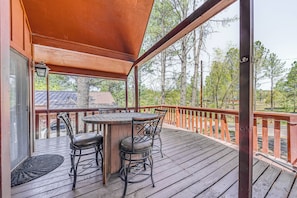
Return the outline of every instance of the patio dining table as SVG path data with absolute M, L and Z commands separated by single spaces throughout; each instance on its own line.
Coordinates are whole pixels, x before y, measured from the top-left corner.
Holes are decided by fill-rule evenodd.
M 111 174 L 116 173 L 119 171 L 121 165 L 119 153 L 120 152 L 119 147 L 121 140 L 126 137 L 131 135 L 132 127 L 132 118 L 135 117 L 148 118 L 156 116 L 156 114 L 146 113 L 131 112 L 127 113 L 116 113 L 102 114 L 98 114 L 87 116 L 81 119 L 86 123 L 93 124 L 97 124 L 102 126 L 101 129 L 103 133 L 104 138 L 103 145 L 103 184 L 107 184 L 109 178 Z

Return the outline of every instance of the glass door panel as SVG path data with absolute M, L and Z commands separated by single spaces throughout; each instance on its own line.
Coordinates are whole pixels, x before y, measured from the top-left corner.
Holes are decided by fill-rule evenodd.
M 11 50 L 10 61 L 10 130 L 11 142 L 10 146 L 11 162 L 11 169 L 15 168 L 18 164 L 28 157 L 29 151 L 29 130 L 28 107 L 28 75 L 28 60 L 24 57 L 13 50 Z

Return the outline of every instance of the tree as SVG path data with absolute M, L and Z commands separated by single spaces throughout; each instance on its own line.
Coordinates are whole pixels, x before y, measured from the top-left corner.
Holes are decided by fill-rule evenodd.
M 177 15 L 172 15 L 173 7 L 170 0 L 159 0 L 155 1 L 150 20 L 148 26 L 143 46 L 142 47 L 142 51 L 144 51 L 154 44 L 167 34 L 178 22 L 176 16 Z M 168 70 L 168 59 L 171 59 L 173 52 L 169 49 L 164 50 L 158 55 L 156 56 L 155 61 L 151 61 L 143 66 L 138 70 L 143 74 L 139 75 L 141 78 L 140 84 L 145 81 L 144 76 L 161 76 L 158 78 L 153 78 L 147 79 L 153 81 L 160 81 L 161 99 L 160 103 L 165 105 L 166 85 L 167 84 L 166 79 L 166 74 Z M 141 92 L 146 91 L 142 89 Z M 141 90 L 143 86 L 140 86 Z
M 211 65 L 209 77 L 208 75 L 206 78 L 205 96 L 209 101 L 211 104 L 210 103 L 210 107 L 217 108 L 221 108 L 223 105 L 224 101 L 223 96 L 226 91 L 227 87 L 227 84 L 226 84 L 228 76 L 226 74 L 226 69 L 223 58 L 223 53 L 221 50 L 217 49 L 215 51 L 215 56 L 214 60 Z
M 284 73 L 286 71 L 284 67 L 285 63 L 286 62 L 281 62 L 281 61 L 277 56 L 275 53 L 271 53 L 270 55 L 269 53 L 269 57 L 267 61 L 267 65 L 266 63 L 264 69 L 264 74 L 270 81 L 270 107 L 272 111 L 274 107 L 274 99 L 273 92 L 275 84 Z
M 80 108 L 88 108 L 89 106 L 89 89 L 90 85 L 89 82 L 89 78 L 85 77 L 83 77 L 79 76 L 78 78 L 77 76 L 77 106 Z
M 71 77 L 72 76 L 65 75 L 53 74 L 49 74 L 49 90 L 53 91 L 70 90 L 68 91 L 73 90 L 75 89 L 74 84 L 70 81 Z M 38 77 L 36 74 L 35 77 L 34 82 L 35 90 L 45 90 L 47 89 L 46 84 L 46 78 L 44 77 Z
M 278 90 L 283 93 L 285 100 L 286 101 L 288 102 L 288 106 L 290 106 L 292 111 L 295 113 L 296 112 L 297 104 L 297 65 L 297 61 L 296 61 L 292 63 L 290 70 L 286 78 L 287 79 L 282 79 L 282 81 L 277 83 L 277 90 Z
M 254 110 L 256 110 L 256 100 L 258 92 L 257 91 L 261 84 L 259 82 L 264 76 L 263 71 L 267 63 L 267 59 L 269 54 L 269 50 L 265 48 L 263 44 L 259 41 L 256 41 L 254 47 L 254 84 L 255 88 L 254 101 Z
M 185 35 L 177 44 L 179 48 L 175 50 L 181 53 L 177 53 L 178 56 L 181 62 L 180 84 L 180 105 L 184 106 L 185 104 L 186 106 L 186 100 L 187 80 L 187 57 L 190 50 L 192 46 L 191 47 L 190 41 L 190 35 Z M 179 22 L 183 21 L 188 15 L 189 8 L 189 1 L 187 0 L 172 0 L 173 8 L 174 8 L 174 12 L 177 17 Z
M 238 63 L 239 55 L 239 49 L 232 47 L 225 53 L 219 49 L 215 49 L 215 56 L 210 69 L 210 74 L 206 78 L 205 95 L 210 103 L 210 107 L 219 108 L 227 108 L 231 101 L 232 104 L 232 108 L 235 109 L 235 102 L 238 98 L 239 86 L 239 61 Z
M 239 52 L 238 48 L 232 47 L 231 47 L 227 53 L 225 58 L 226 66 L 228 69 L 227 75 L 229 76 L 230 80 L 230 82 L 228 88 L 228 92 L 227 97 L 228 101 L 231 101 L 232 105 L 232 109 L 235 109 L 235 101 L 239 99 L 239 56 Z

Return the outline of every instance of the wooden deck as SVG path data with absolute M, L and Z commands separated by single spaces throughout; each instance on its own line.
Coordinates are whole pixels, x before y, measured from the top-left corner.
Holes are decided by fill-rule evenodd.
M 154 173 L 155 187 L 153 188 L 149 179 L 141 183 L 128 185 L 127 193 L 127 197 L 154 197 L 158 198 L 171 197 L 180 197 L 184 198 L 197 197 L 237 197 L 238 189 L 238 151 L 235 149 L 203 136 L 190 132 L 174 129 L 164 128 L 162 134 L 164 158 L 161 158 L 159 153 L 154 155 Z M 63 155 L 65 159 L 62 165 L 50 173 L 28 183 L 17 186 L 12 188 L 12 198 L 37 197 L 84 197 L 88 198 L 95 197 L 121 197 L 124 187 L 123 183 L 116 175 L 111 178 L 107 186 L 102 186 L 102 178 L 101 171 L 85 176 L 78 177 L 75 191 L 71 191 L 72 183 L 72 178 L 68 176 L 70 164 L 69 153 L 69 145 L 65 137 L 60 137 L 47 140 L 38 140 L 36 144 L 36 154 L 43 154 L 47 153 Z M 292 173 L 269 164 L 261 160 L 255 159 L 253 173 L 253 197 L 297 197 L 297 186 L 296 175 Z

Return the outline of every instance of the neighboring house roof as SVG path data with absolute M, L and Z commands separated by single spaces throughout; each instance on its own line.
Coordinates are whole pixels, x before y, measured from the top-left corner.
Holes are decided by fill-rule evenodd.
M 65 109 L 78 108 L 77 105 L 77 92 L 71 91 L 50 91 L 49 94 L 50 101 L 49 108 L 52 109 Z M 105 107 L 116 106 L 116 105 L 115 101 L 110 92 L 90 92 L 89 103 L 89 108 Z M 47 104 L 47 92 L 45 91 L 35 91 L 35 108 L 38 109 L 45 109 Z

